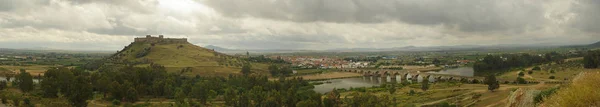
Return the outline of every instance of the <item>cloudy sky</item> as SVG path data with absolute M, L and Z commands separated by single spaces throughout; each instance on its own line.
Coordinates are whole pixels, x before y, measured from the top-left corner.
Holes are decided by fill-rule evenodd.
M 309 49 L 313 50 L 343 48 L 385 48 L 409 46 L 485 45 L 513 44 L 522 45 L 557 45 L 584 44 L 600 41 L 600 0 L 0 0 L 0 48 L 46 48 L 72 50 L 118 50 L 133 41 L 133 38 L 150 34 L 155 35 L 162 34 L 168 37 L 188 38 L 191 43 L 202 46 L 209 45 L 238 49 Z

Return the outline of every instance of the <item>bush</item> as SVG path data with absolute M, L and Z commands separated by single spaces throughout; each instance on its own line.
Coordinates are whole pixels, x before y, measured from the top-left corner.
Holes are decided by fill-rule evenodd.
M 535 103 L 539 103 L 543 101 L 544 99 L 544 98 L 548 97 L 553 94 L 558 90 L 558 87 L 554 87 L 549 89 L 543 90 L 539 93 L 539 94 L 534 97 L 534 101 Z
M 532 74 L 534 72 L 532 71 L 528 71 L 528 74 Z
M 524 78 L 518 77 L 516 81 L 518 84 L 527 84 L 527 82 Z
M 550 76 L 549 79 L 555 79 L 555 76 Z
M 113 105 L 120 105 L 122 103 L 118 100 L 114 99 L 112 102 Z
M 411 89 L 408 94 L 411 96 L 415 95 L 417 93 L 415 91 Z
M 519 72 L 518 76 L 521 77 L 525 75 L 524 72 Z
M 541 67 L 537 66 L 535 67 L 531 70 L 540 71 L 541 69 Z
M 479 80 L 475 79 L 474 79 L 470 82 L 473 84 L 479 84 L 480 83 Z
M 555 73 L 555 71 L 553 70 L 551 70 L 550 73 Z

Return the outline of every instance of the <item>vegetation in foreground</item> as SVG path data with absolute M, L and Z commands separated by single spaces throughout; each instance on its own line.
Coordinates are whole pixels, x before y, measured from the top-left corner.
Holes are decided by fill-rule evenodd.
M 557 92 L 546 99 L 543 104 L 549 106 L 571 106 L 575 107 L 592 106 L 600 106 L 600 89 L 600 84 L 598 84 L 600 81 L 600 71 L 596 70 L 595 72 L 586 72 L 582 74 L 577 78 L 569 85 L 558 90 Z

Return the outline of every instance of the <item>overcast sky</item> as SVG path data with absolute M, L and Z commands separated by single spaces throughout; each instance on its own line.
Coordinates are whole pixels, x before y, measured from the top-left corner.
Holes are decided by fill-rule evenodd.
M 131 42 L 136 37 L 142 37 L 148 34 L 155 35 L 162 34 L 167 37 L 188 38 L 191 43 L 202 46 L 211 45 L 236 49 L 308 49 L 313 50 L 343 48 L 385 48 L 411 46 L 483 45 L 513 44 L 526 45 L 542 44 L 553 45 L 585 44 L 600 41 L 600 0 L 0 0 L 0 48 L 46 48 L 72 50 L 119 50 Z

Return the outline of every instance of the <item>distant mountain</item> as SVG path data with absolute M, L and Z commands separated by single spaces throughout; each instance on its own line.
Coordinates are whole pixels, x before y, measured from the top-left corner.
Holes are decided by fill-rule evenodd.
M 216 51 L 229 51 L 232 49 L 223 48 L 218 46 L 212 45 L 208 45 L 203 47 L 209 49 L 214 49 Z
M 587 47 L 600 47 L 600 41 L 592 44 L 587 45 Z

